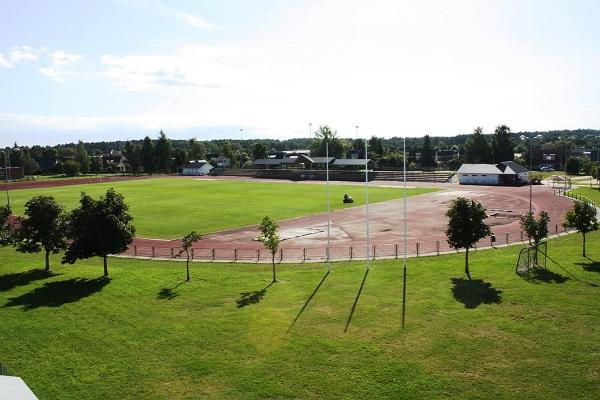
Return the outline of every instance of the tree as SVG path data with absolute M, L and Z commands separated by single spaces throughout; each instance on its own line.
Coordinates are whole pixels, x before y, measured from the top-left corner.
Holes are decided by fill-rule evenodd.
M 252 156 L 254 160 L 261 159 L 265 159 L 268 157 L 268 153 L 267 148 L 265 144 L 260 142 L 258 142 L 253 145 L 252 150 Z
M 203 142 L 195 139 L 190 139 L 189 142 L 190 149 L 188 154 L 188 158 L 195 161 L 199 160 L 203 160 L 206 156 L 206 148 Z
M 159 137 L 156 143 L 155 150 L 155 155 L 156 163 L 157 167 L 160 172 L 169 172 L 171 167 L 171 154 L 172 148 L 170 140 L 167 138 L 165 133 L 161 130 L 159 134 Z
M 548 235 L 548 229 L 549 215 L 544 211 L 540 211 L 537 221 L 532 212 L 528 212 L 520 217 L 520 221 L 521 229 L 526 233 L 530 243 L 534 245 L 535 251 L 535 262 L 537 265 L 537 250 L 542 239 L 546 238 Z
M 80 166 L 79 162 L 78 162 L 74 160 L 68 160 L 63 163 L 63 170 L 66 175 L 71 176 L 75 176 L 79 174 L 81 166 Z
M 134 175 L 138 175 L 141 169 L 141 150 L 139 146 L 129 141 L 125 145 L 123 152 L 124 157 L 125 157 L 130 168 Z
M 446 234 L 449 245 L 455 248 L 465 248 L 465 272 L 469 280 L 471 279 L 468 262 L 469 249 L 475 245 L 480 240 L 491 235 L 490 227 L 484 221 L 487 217 L 485 209 L 480 202 L 459 197 L 452 201 L 446 215 L 449 219 Z
M 280 243 L 280 238 L 278 232 L 278 226 L 276 222 L 269 217 L 265 216 L 259 228 L 261 233 L 258 238 L 261 243 L 269 250 L 272 256 L 272 262 L 273 282 L 276 282 L 275 255 L 279 247 Z
M 373 136 L 369 139 L 368 143 L 369 149 L 369 155 L 371 159 L 375 159 L 377 160 L 384 155 L 385 152 L 382 138 L 379 138 L 375 136 Z
M 481 127 L 477 127 L 474 131 L 472 135 L 466 140 L 465 147 L 464 155 L 466 163 L 489 163 L 491 160 L 490 150 L 489 145 L 484 135 Z
M 81 173 L 85 174 L 89 173 L 90 169 L 90 159 L 86 149 L 83 142 L 79 141 L 76 148 L 75 160 L 79 163 L 80 167 Z
M 434 162 L 433 151 L 431 145 L 431 140 L 429 135 L 425 135 L 424 139 L 423 140 L 423 145 L 421 151 L 421 165 L 424 167 L 432 167 L 434 166 Z
M 572 174 L 579 174 L 580 170 L 580 166 L 581 164 L 579 159 L 575 157 L 571 157 L 567 160 L 566 169 L 567 173 Z
M 154 151 L 154 145 L 151 139 L 147 135 L 143 141 L 142 147 L 140 155 L 142 165 L 145 173 L 152 175 L 156 171 L 156 167 Z
M 493 159 L 495 163 L 499 163 L 505 161 L 514 161 L 514 153 L 513 148 L 514 146 L 511 139 L 511 132 L 509 127 L 505 125 L 501 125 L 496 128 L 492 140 L 491 150 Z
M 16 236 L 16 247 L 19 252 L 28 253 L 37 253 L 44 250 L 45 254 L 45 269 L 47 272 L 50 268 L 49 257 L 51 253 L 56 254 L 60 251 L 65 249 L 67 245 L 65 232 L 66 228 L 64 208 L 56 202 L 52 196 L 42 195 L 31 198 L 25 205 L 25 217 L 19 219 L 19 227 Z
M 104 196 L 97 200 L 82 192 L 80 203 L 80 207 L 72 211 L 68 219 L 68 235 L 70 242 L 64 255 L 62 262 L 72 264 L 78 259 L 85 259 L 98 256 L 103 258 L 104 270 L 104 276 L 108 276 L 107 258 L 109 254 L 117 254 L 125 251 L 133 240 L 135 229 L 131 223 L 132 219 L 122 195 L 117 193 L 113 189 L 109 189 Z
M 586 234 L 592 232 L 597 231 L 599 228 L 597 217 L 597 211 L 595 207 L 592 203 L 585 201 L 576 201 L 566 215 L 563 225 L 566 228 L 574 228 L 582 234 L 583 240 L 583 249 L 582 254 L 584 258 L 586 255 Z
M 6 205 L 4 206 L 0 206 L 0 246 L 6 246 L 12 244 L 13 228 L 10 220 L 11 210 L 10 206 Z
M 186 277 L 187 275 L 186 281 L 190 281 L 190 273 L 189 269 L 190 255 L 190 250 L 197 241 L 201 239 L 201 236 L 194 231 L 193 231 L 188 234 L 182 238 L 182 248 L 178 255 L 181 256 L 185 251 L 186 255 Z
M 337 137 L 337 132 L 332 130 L 328 125 L 322 125 L 315 133 L 315 138 L 311 145 L 311 155 L 316 156 L 326 156 L 326 143 L 329 143 L 329 157 L 341 158 L 345 155 L 347 146 L 346 143 Z

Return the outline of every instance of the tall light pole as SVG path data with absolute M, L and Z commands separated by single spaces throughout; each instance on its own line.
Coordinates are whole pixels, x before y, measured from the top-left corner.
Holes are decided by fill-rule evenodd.
M 368 185 L 368 143 L 365 137 L 365 191 L 366 213 L 366 240 L 367 244 L 366 249 L 366 269 L 369 270 L 370 266 L 370 243 L 369 220 L 369 208 Z M 358 129 L 358 126 L 355 127 Z
M 10 209 L 9 183 L 10 169 L 9 151 L 7 148 L 5 151 L 4 149 L 5 167 L 5 188 L 6 190 L 7 204 Z
M 312 123 L 310 122 L 308 123 L 309 131 L 309 139 L 313 140 L 311 139 L 313 138 L 312 136 Z
M 532 213 L 532 186 L 531 173 L 533 169 L 532 166 L 532 161 L 533 139 L 541 139 L 542 135 L 541 134 L 534 137 L 531 136 L 527 137 L 523 135 L 519 136 L 521 140 L 525 140 L 528 139 L 529 141 L 530 153 L 530 160 L 529 181 L 529 213 Z
M 402 329 L 404 329 L 405 325 L 406 299 L 406 286 L 407 264 L 407 203 L 406 180 L 406 137 L 404 137 L 403 142 L 403 183 L 404 191 L 403 195 L 404 209 L 404 236 L 403 267 L 403 295 L 402 318 Z

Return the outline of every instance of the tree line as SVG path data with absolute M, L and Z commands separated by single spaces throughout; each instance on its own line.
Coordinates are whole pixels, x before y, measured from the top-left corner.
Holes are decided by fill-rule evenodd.
M 148 136 L 140 140 L 87 143 L 82 142 L 53 146 L 13 146 L 0 153 L 0 166 L 5 164 L 5 154 L 9 154 L 11 166 L 22 166 L 26 175 L 34 175 L 42 173 L 54 173 L 74 176 L 78 174 L 127 172 L 135 174 L 142 173 L 150 174 L 175 172 L 189 160 L 207 160 L 216 166 L 218 155 L 228 159 L 234 168 L 250 168 L 253 160 L 262 158 L 289 150 L 309 149 L 314 156 L 325 156 L 325 143 L 329 142 L 331 156 L 338 158 L 364 158 L 365 151 L 364 138 L 344 138 L 330 126 L 322 125 L 310 137 L 281 140 L 274 139 L 220 140 L 201 141 L 196 139 L 183 140 L 171 139 L 161 130 L 155 139 Z M 561 169 L 566 163 L 569 173 L 591 173 L 594 164 L 587 157 L 570 156 L 576 146 L 593 150 L 593 160 L 599 159 L 598 150 L 600 130 L 551 131 L 543 132 L 514 132 L 506 125 L 499 125 L 488 135 L 478 126 L 472 133 L 448 137 L 427 136 L 406 138 L 406 150 L 410 168 L 426 168 L 439 167 L 454 170 L 462 163 L 493 163 L 514 160 L 528 166 L 530 161 L 535 166 L 550 164 Z M 368 156 L 382 167 L 400 167 L 403 161 L 403 137 L 386 138 L 371 136 L 368 140 Z M 436 162 L 436 151 L 455 151 L 456 157 Z M 555 157 L 553 161 L 544 160 L 544 154 Z M 540 135 L 540 139 L 529 140 Z

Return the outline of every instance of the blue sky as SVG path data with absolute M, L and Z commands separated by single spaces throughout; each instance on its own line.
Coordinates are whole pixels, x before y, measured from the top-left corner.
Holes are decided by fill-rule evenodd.
M 384 0 L 359 1 L 349 0 L 299 1 L 256 0 L 204 1 L 121 0 L 105 1 L 4 1 L 0 3 L 0 144 L 52 144 L 65 142 L 138 138 L 165 130 L 170 137 L 207 139 L 239 136 L 241 127 L 245 138 L 308 136 L 308 125 L 331 124 L 342 136 L 353 137 L 359 124 L 359 135 L 397 136 L 448 135 L 468 132 L 479 124 L 489 131 L 502 122 L 517 130 L 600 128 L 600 1 L 518 1 L 436 0 L 414 1 Z

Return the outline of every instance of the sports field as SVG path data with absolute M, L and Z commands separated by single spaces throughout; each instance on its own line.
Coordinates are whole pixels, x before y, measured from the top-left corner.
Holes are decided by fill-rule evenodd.
M 132 213 L 138 236 L 150 238 L 172 239 L 181 237 L 193 229 L 202 234 L 261 223 L 263 217 L 267 215 L 279 220 L 325 212 L 326 208 L 325 184 L 303 184 L 224 180 L 172 178 L 157 178 L 106 183 L 102 183 L 45 188 L 16 190 L 10 193 L 15 213 L 22 214 L 25 201 L 38 194 L 50 194 L 69 209 L 77 207 L 81 192 L 85 192 L 93 196 L 99 196 L 112 187 L 118 192 L 124 195 Z M 364 204 L 364 188 L 359 185 L 332 185 L 330 186 L 331 194 L 331 209 L 337 209 L 356 206 Z M 371 187 L 369 191 L 369 201 L 374 203 L 398 198 L 403 195 L 402 189 L 397 187 Z M 436 191 L 438 189 L 415 188 L 407 190 L 410 196 Z M 356 203 L 343 205 L 342 199 L 345 193 L 352 195 Z
M 327 398 L 366 399 L 394 398 L 411 399 L 459 398 L 464 399 L 586 399 L 600 392 L 600 245 L 600 232 L 589 236 L 589 258 L 580 257 L 581 235 L 571 235 L 550 241 L 548 270 L 524 279 L 513 273 L 519 246 L 471 253 L 472 283 L 462 276 L 464 254 L 409 260 L 407 326 L 401 331 L 402 265 L 396 261 L 374 261 L 350 321 L 351 310 L 365 272 L 363 263 L 335 263 L 333 271 L 324 279 L 326 265 L 278 265 L 280 282 L 270 286 L 270 266 L 251 264 L 192 264 L 192 281 L 184 284 L 184 264 L 177 262 L 111 259 L 111 280 L 102 280 L 100 260 L 89 260 L 63 267 L 54 256 L 53 274 L 48 277 L 33 269 L 42 265 L 40 256 L 16 254 L 12 249 L 0 249 L 0 360 L 12 374 L 22 376 L 41 399 L 203 399 Z M 313 292 L 312 300 L 302 309 Z

